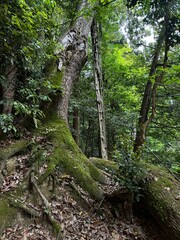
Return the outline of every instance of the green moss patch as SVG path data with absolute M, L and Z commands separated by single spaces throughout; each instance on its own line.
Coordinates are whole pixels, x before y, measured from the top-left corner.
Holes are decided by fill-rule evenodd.
M 160 166 L 156 166 L 148 164 L 145 164 L 147 170 L 149 175 L 149 182 L 146 186 L 145 191 L 144 189 L 145 194 L 146 202 L 150 210 L 153 214 L 156 219 L 163 228 L 172 239 L 180 239 L 180 231 L 179 227 L 180 219 L 180 203 L 178 198 L 180 191 L 180 185 L 179 181 L 174 178 L 169 171 L 164 168 Z
M 55 58 L 50 61 L 49 62 L 46 67 L 45 72 L 47 78 L 50 82 L 55 88 L 60 88 L 62 80 L 63 72 L 64 71 L 58 71 L 57 68 L 56 60 L 58 59 Z
M 29 144 L 27 140 L 21 140 L 19 141 L 18 141 L 12 144 L 11 145 L 4 148 L 0 149 L 0 161 L 3 160 L 5 160 L 11 157 L 16 154 L 25 149 L 28 145 Z
M 98 168 L 105 171 L 110 172 L 114 172 L 118 171 L 118 167 L 119 168 L 117 163 L 113 161 L 107 160 L 106 160 L 99 158 L 92 157 L 90 158 L 89 159 L 91 163 L 92 163 Z
M 10 226 L 17 216 L 17 212 L 16 209 L 10 207 L 9 204 L 8 200 L 7 200 L 3 198 L 4 199 L 0 199 L 0 234 L 2 234 L 2 230 L 3 231 L 5 227 Z

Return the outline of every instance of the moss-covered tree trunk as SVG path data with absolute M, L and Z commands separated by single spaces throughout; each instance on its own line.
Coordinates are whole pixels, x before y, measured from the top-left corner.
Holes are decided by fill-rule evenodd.
M 156 220 L 162 228 L 166 233 L 169 239 L 176 240 L 180 240 L 180 183 L 175 177 L 171 175 L 171 173 L 161 167 L 150 165 L 148 165 L 149 170 L 151 179 L 145 187 L 144 194 L 144 203 L 147 208 L 151 214 Z
M 99 182 L 103 184 L 107 184 L 108 182 L 107 178 L 103 174 L 102 172 L 89 161 L 79 148 L 75 142 L 70 131 L 67 126 L 64 120 L 59 119 L 58 115 L 51 115 L 46 121 L 46 123 L 43 129 L 46 129 L 48 138 L 54 146 L 54 150 L 49 159 L 48 168 L 44 174 L 40 177 L 39 182 L 41 182 L 49 176 L 55 170 L 59 167 L 60 172 L 64 172 L 74 178 L 75 182 L 79 185 L 86 191 L 87 191 L 92 198 L 100 201 L 103 197 L 103 191 L 98 187 L 97 182 Z
M 143 190 L 143 204 L 145 208 L 154 218 L 156 220 L 167 235 L 168 239 L 175 240 L 180 240 L 180 182 L 166 169 L 161 166 L 157 166 L 149 164 L 142 163 L 142 167 L 144 167 L 147 171 L 147 179 L 146 183 L 141 186 Z M 90 158 L 90 160 L 94 165 L 103 170 L 107 171 L 114 172 L 114 174 L 118 171 L 118 167 L 117 163 L 109 161 L 96 158 Z M 117 191 L 111 194 L 113 201 L 116 195 L 120 197 L 121 191 L 117 192 Z

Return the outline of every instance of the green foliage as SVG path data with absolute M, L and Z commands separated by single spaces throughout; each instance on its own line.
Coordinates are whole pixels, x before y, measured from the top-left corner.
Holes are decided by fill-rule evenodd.
M 180 163 L 176 162 L 174 162 L 171 167 L 171 170 L 180 177 Z
M 17 69 L 15 99 L 13 109 L 14 119 L 20 116 L 31 116 L 37 128 L 37 119 L 43 117 L 43 113 L 40 109 L 40 103 L 43 101 L 51 101 L 48 95 L 55 92 L 54 86 L 49 82 L 44 80 L 44 75 L 43 70 L 47 62 L 50 58 L 54 58 L 53 55 L 54 50 L 57 45 L 57 38 L 61 32 L 59 25 L 62 11 L 55 0 L 34 1 L 20 0 L 11 1 L 7 0 L 3 0 L 0 4 L 0 23 L 1 27 L 0 36 L 0 88 L 5 88 L 7 84 L 5 75 L 6 67 L 12 64 L 16 65 Z M 9 127 L 6 130 L 11 130 L 9 116 L 3 116 Z M 0 103 L 3 104 L 3 98 Z M 11 118 L 11 125 L 13 120 Z M 3 124 L 4 131 L 5 131 L 5 128 Z
M 132 144 L 131 140 L 127 141 L 128 140 L 122 141 L 121 141 L 118 150 L 114 150 L 114 159 L 118 164 L 119 168 L 117 172 L 117 175 L 115 175 L 115 182 L 116 180 L 119 184 L 119 185 L 129 189 L 130 191 L 135 193 L 136 200 L 139 200 L 141 187 L 139 185 L 145 182 L 146 173 L 143 167 L 142 168 L 142 163 L 137 159 L 132 150 Z
M 17 129 L 15 127 L 13 123 L 13 116 L 10 114 L 0 114 L 0 127 L 4 133 L 10 132 L 11 131 L 15 133 L 16 133 Z
M 34 67 L 40 67 L 47 57 L 48 54 L 52 54 L 53 47 L 55 38 L 57 33 L 57 20 L 54 18 L 60 13 L 60 9 L 56 5 L 55 0 L 49 1 L 33 1 L 17 0 L 12 2 L 5 0 L 0 5 L 0 24 L 2 27 L 0 34 L 0 38 L 1 46 L 0 50 L 1 56 L 1 61 L 5 66 L 11 63 L 20 64 L 20 60 L 23 61 L 24 67 L 28 69 Z M 41 63 L 37 66 L 33 63 Z
M 130 161 L 122 160 L 118 161 L 119 169 L 117 176 L 116 175 L 115 179 L 119 184 L 119 185 L 129 189 L 130 191 L 135 193 L 136 195 L 136 200 L 139 200 L 141 187 L 140 186 L 140 182 L 141 184 L 145 182 L 145 172 L 143 168 L 141 167 L 140 163 L 134 160 L 135 159 L 128 160 Z

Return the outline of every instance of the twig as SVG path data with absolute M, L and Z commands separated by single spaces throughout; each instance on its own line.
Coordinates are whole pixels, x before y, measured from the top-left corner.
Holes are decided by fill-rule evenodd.
M 105 195 L 101 200 L 99 204 L 97 209 L 99 210 L 105 198 Z

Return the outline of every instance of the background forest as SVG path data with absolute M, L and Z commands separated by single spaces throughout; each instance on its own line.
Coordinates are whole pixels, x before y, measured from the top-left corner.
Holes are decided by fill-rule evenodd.
M 145 144 L 143 148 L 143 157 L 151 161 L 165 165 L 173 171 L 179 171 L 179 108 L 179 21 L 179 5 L 176 0 L 169 3 L 165 1 L 139 1 L 139 4 L 134 1 L 101 1 L 98 5 L 92 0 L 90 9 L 84 9 L 79 14 L 89 17 L 94 10 L 97 16 L 101 56 L 102 60 L 103 92 L 104 97 L 108 156 L 112 158 L 118 153 L 125 158 L 133 154 L 133 143 L 135 139 L 142 100 L 146 84 L 150 78 L 149 73 L 158 42 L 160 32 L 163 25 L 163 17 L 169 18 L 164 38 L 164 42 L 159 50 L 159 54 L 155 64 L 157 69 L 151 78 L 152 84 L 156 75 L 163 71 L 163 79 L 158 82 L 156 99 L 155 116 L 148 127 Z M 50 95 L 56 92 L 59 87 L 58 83 L 50 82 L 45 76 L 45 69 L 48 59 L 56 58 L 56 51 L 62 47 L 59 40 L 76 16 L 77 1 L 44 1 L 40 2 L 19 0 L 20 1 L 1 1 L 0 16 L 1 30 L 0 34 L 1 68 L 1 98 L 0 103 L 1 108 L 0 123 L 2 132 L 20 137 L 24 130 L 22 127 L 24 119 L 32 119 L 36 128 L 38 124 L 38 119 L 44 118 L 41 106 L 43 102 L 52 100 Z M 101 156 L 98 121 L 94 80 L 92 51 L 89 47 L 88 60 L 81 73 L 79 80 L 74 88 L 70 103 L 68 120 L 73 134 L 78 136 L 77 140 L 80 147 L 87 156 Z M 165 67 L 163 67 L 163 59 L 168 44 L 168 60 Z M 79 118 L 78 126 L 73 128 L 73 118 Z M 88 43 L 91 45 L 91 38 Z
M 180 68 L 179 63 L 180 55 L 179 51 L 180 35 L 180 3 L 175 0 L 99 0 L 66 0 L 1 0 L 0 5 L 0 138 L 1 142 L 0 157 L 0 189 L 4 192 L 8 173 L 18 169 L 16 160 L 10 168 L 7 162 L 15 155 L 27 150 L 29 156 L 26 160 L 24 174 L 20 181 L 20 186 L 11 200 L 12 205 L 16 205 L 14 199 L 23 193 L 25 181 L 31 183 L 24 189 L 35 189 L 39 197 L 45 206 L 45 213 L 57 235 L 57 239 L 62 239 L 61 232 L 57 219 L 52 213 L 49 195 L 43 192 L 43 185 L 49 177 L 52 181 L 53 189 L 65 172 L 65 180 L 73 178 L 76 184 L 89 194 L 91 198 L 101 202 L 99 208 L 106 197 L 105 191 L 100 184 L 108 184 L 109 178 L 120 185 L 124 192 L 119 193 L 115 190 L 107 197 L 111 204 L 120 199 L 129 205 L 125 211 L 125 219 L 131 221 L 133 201 L 139 200 L 143 194 L 147 199 L 147 205 L 153 213 L 157 211 L 157 220 L 173 240 L 179 239 L 178 223 L 179 219 L 179 204 L 174 199 L 179 200 L 180 156 L 180 137 L 179 126 L 180 110 L 179 106 L 180 96 Z M 3 214 L 10 216 L 9 209 L 3 213 L 1 209 L 9 208 L 9 199 L 11 193 L 0 196 L 0 223 L 5 222 Z M 37 209 L 33 212 L 21 202 L 20 207 L 31 215 L 38 217 Z M 153 179 L 160 186 L 151 187 L 145 182 Z M 164 176 L 168 181 L 157 182 Z M 150 207 L 155 198 L 155 209 Z M 169 207 L 173 201 L 175 210 Z M 88 204 L 82 196 L 81 202 Z M 153 190 L 162 185 L 162 194 L 161 189 Z M 147 194 L 141 192 L 145 187 Z M 33 198 L 29 197 L 29 201 L 35 202 Z M 28 173 L 30 180 L 26 181 Z M 78 188 L 74 187 L 80 196 Z M 6 187 L 8 192 L 13 190 Z M 163 215 L 166 210 L 170 212 Z M 122 195 L 127 197 L 122 200 Z M 164 199 L 168 201 L 161 203 Z

